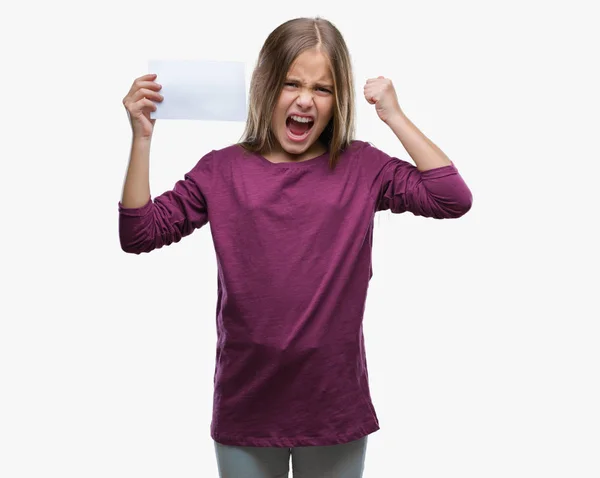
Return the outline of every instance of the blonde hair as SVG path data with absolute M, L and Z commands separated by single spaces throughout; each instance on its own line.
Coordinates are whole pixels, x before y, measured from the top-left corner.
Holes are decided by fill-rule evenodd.
M 331 170 L 335 168 L 341 154 L 355 138 L 354 87 L 351 61 L 347 46 L 339 30 L 329 21 L 319 17 L 314 18 L 296 18 L 279 25 L 267 38 L 260 51 L 256 67 L 253 72 L 250 86 L 248 115 L 244 132 L 238 144 L 248 151 L 262 153 L 269 151 L 276 145 L 276 139 L 271 128 L 271 119 L 289 69 L 297 57 L 306 50 L 319 49 L 328 58 L 334 85 L 334 109 L 332 118 L 318 139 L 329 149 Z

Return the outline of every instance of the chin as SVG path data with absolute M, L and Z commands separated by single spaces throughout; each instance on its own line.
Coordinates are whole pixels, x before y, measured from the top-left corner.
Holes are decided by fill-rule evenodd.
M 296 145 L 287 143 L 283 143 L 282 145 L 282 149 L 289 154 L 298 155 L 303 153 L 310 149 L 310 148 L 314 143 L 315 142 L 309 143 L 307 142 L 306 144 L 302 145 Z
M 282 149 L 289 154 L 298 155 L 306 152 L 317 143 L 320 135 L 315 131 L 311 131 L 304 141 L 298 142 L 294 141 L 289 138 L 286 130 L 280 132 L 277 139 Z

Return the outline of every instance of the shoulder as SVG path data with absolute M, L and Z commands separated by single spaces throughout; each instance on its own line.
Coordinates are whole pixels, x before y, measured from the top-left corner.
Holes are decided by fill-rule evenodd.
M 379 169 L 394 159 L 370 142 L 361 140 L 353 140 L 348 149 L 355 161 L 363 168 L 372 169 L 372 168 Z
M 212 156 L 215 158 L 214 161 L 219 162 L 222 167 L 226 163 L 234 164 L 240 160 L 244 160 L 253 155 L 254 153 L 245 148 L 239 143 L 234 143 L 222 148 L 211 151 Z
M 227 162 L 249 153 L 238 144 L 233 144 L 219 149 L 213 149 L 202 156 L 197 162 L 193 170 L 209 171 L 222 166 Z
M 360 151 L 370 144 L 369 143 L 365 141 L 359 140 L 354 140 L 352 141 L 351 141 L 347 149 L 348 152 L 352 153 L 356 153 Z
M 234 144 L 218 149 L 213 149 L 202 158 L 202 160 L 206 159 L 209 161 L 225 161 L 232 158 L 238 157 L 246 152 L 239 144 Z
M 351 142 L 349 147 L 349 151 L 353 152 L 355 157 L 356 156 L 362 159 L 366 158 L 370 158 L 379 157 L 386 160 L 390 158 L 386 153 L 379 149 L 372 143 L 368 141 L 360 140 L 355 140 Z
M 219 149 L 213 150 L 213 153 L 220 157 L 226 158 L 229 157 L 235 157 L 247 153 L 247 151 L 243 148 L 241 144 L 236 143 Z

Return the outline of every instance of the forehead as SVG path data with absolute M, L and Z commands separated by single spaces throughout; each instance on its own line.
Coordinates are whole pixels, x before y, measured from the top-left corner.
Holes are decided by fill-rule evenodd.
M 292 64 L 288 72 L 288 75 L 298 77 L 304 80 L 309 81 L 321 82 L 326 81 L 331 82 L 332 78 L 329 60 L 325 54 L 315 50 L 310 50 L 302 53 L 298 56 Z

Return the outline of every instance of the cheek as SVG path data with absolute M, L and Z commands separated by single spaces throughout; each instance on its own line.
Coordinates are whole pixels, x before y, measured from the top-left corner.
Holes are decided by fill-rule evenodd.
M 286 100 L 285 95 L 282 94 L 278 102 L 274 112 L 273 118 L 273 122 L 279 126 L 283 123 L 284 124 L 287 117 L 287 112 L 290 106 Z
M 323 99 L 323 101 L 319 102 L 317 105 L 320 117 L 319 122 L 326 125 L 332 117 L 333 111 L 333 101 L 330 99 Z
M 272 119 L 272 127 L 273 129 L 277 129 L 281 127 L 281 124 L 285 122 L 285 109 L 278 105 L 275 109 Z

